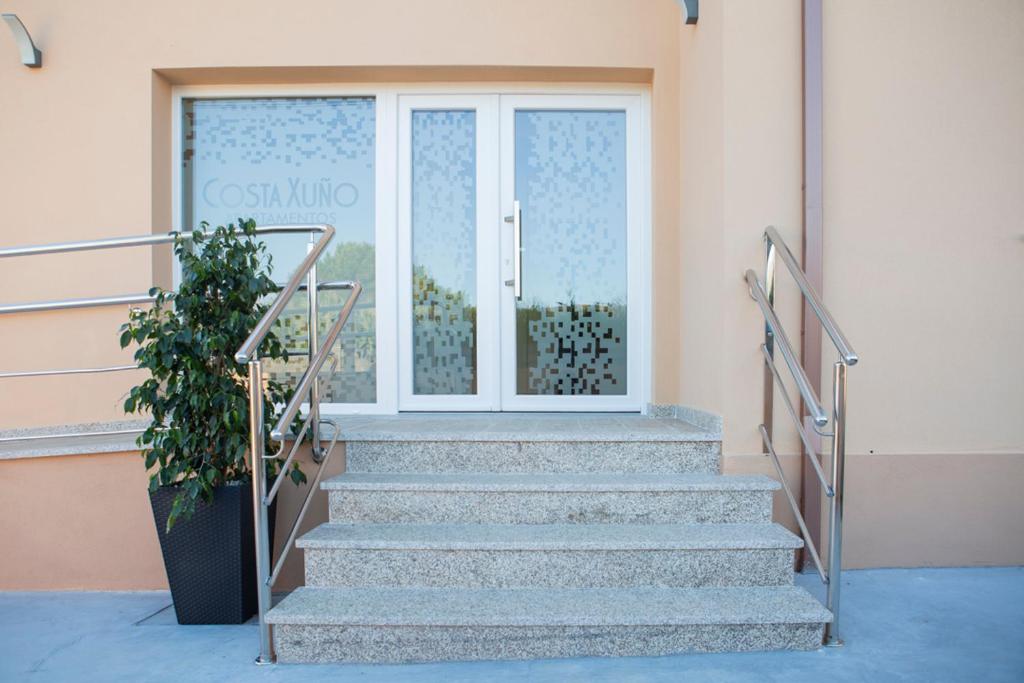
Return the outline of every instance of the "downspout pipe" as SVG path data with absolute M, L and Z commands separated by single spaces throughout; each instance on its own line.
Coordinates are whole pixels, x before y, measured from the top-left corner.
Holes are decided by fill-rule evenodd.
M 802 0 L 802 80 L 803 216 L 802 261 L 807 280 L 820 295 L 823 291 L 823 0 Z M 823 396 L 822 377 L 822 330 L 809 304 L 805 300 L 801 315 L 801 356 L 803 368 L 818 396 Z M 800 507 L 813 542 L 821 548 L 821 491 L 812 465 L 808 458 L 802 458 Z M 798 571 L 802 569 L 808 558 L 806 548 L 799 556 Z M 805 424 L 810 429 L 809 417 L 805 417 Z M 805 416 L 807 411 L 805 406 L 802 411 Z

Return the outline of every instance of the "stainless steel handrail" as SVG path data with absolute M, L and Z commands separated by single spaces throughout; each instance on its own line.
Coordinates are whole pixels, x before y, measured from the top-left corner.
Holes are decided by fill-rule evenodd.
M 172 243 L 179 236 L 185 239 L 192 239 L 193 232 L 170 232 L 157 234 L 5 248 L 0 249 L 0 258 L 7 258 L 158 245 Z M 156 296 L 140 293 L 10 304 L 0 304 L 0 315 L 65 310 L 120 305 L 145 304 L 155 302 Z M 136 365 L 119 365 L 106 367 L 89 367 L 0 372 L 0 379 L 27 377 L 103 373 L 138 369 Z M 333 227 L 326 225 L 304 225 L 272 225 L 256 227 L 255 234 L 328 233 L 333 236 Z M 321 291 L 346 289 L 351 286 L 345 281 L 318 282 L 315 289 Z M 301 283 L 294 291 L 309 291 L 309 280 Z M 331 236 L 318 240 L 319 248 L 318 253 L 322 251 Z M 278 288 L 285 289 L 289 283 L 279 283 Z M 74 436 L 74 433 L 60 436 Z M 303 270 L 300 275 L 307 276 Z
M 828 417 L 808 379 L 802 367 L 796 358 L 788 338 L 783 329 L 781 324 L 774 311 L 773 305 L 768 302 L 767 294 L 757 278 L 753 270 L 746 270 L 746 280 L 750 288 L 751 295 L 760 307 L 773 337 L 779 344 L 779 348 L 815 423 L 820 426 L 828 424 Z
M 807 280 L 803 270 L 775 227 L 769 225 L 765 231 L 766 240 L 778 247 L 778 254 L 796 282 L 803 296 L 807 300 L 826 333 L 828 334 L 841 357 L 846 365 L 853 366 L 860 359 L 815 290 Z
M 47 301 L 0 305 L 0 314 L 22 313 L 74 309 L 131 304 L 151 303 L 156 299 L 153 295 L 141 294 L 132 294 Z
M 0 304 L 0 315 L 5 314 L 49 311 L 131 304 L 145 304 L 154 302 L 157 297 L 144 293 L 135 294 L 118 295 L 103 297 L 94 297 L 13 304 Z M 346 289 L 345 282 L 321 282 L 316 289 L 320 291 L 326 291 Z M 308 291 L 308 284 L 301 284 L 296 291 Z
M 95 374 L 139 369 L 137 365 L 132 364 L 130 365 L 124 365 L 100 367 L 40 370 L 28 371 L 0 372 L 0 379 L 24 377 L 55 376 L 60 375 L 87 374 Z
M 271 305 L 235 355 L 236 363 L 248 363 L 253 357 L 258 346 L 266 337 L 282 312 L 302 284 L 302 280 L 308 278 L 308 274 L 314 266 L 322 253 L 335 234 L 335 230 L 332 226 L 324 225 L 321 238 L 316 242 L 296 268 L 293 275 L 279 292 Z M 307 291 L 312 292 L 316 291 L 316 286 L 309 286 Z
M 274 662 L 274 657 L 270 626 L 265 619 L 271 605 L 271 590 L 283 567 L 340 436 L 338 423 L 320 418 L 318 409 L 321 398 L 318 376 L 327 360 L 334 357 L 331 374 L 337 369 L 337 358 L 332 352 L 332 348 L 346 322 L 362 291 L 360 282 L 331 282 L 336 289 L 352 289 L 351 293 L 319 347 L 315 335 L 309 338 L 310 360 L 292 395 L 271 432 L 270 439 L 281 444 L 276 454 L 266 455 L 263 395 L 263 365 L 256 355 L 258 345 L 252 349 L 248 367 L 250 394 L 250 446 L 252 466 L 256 547 L 257 591 L 260 652 L 255 662 L 261 664 Z M 314 429 L 314 459 L 319 465 L 275 565 L 271 566 L 271 549 L 269 543 L 268 511 L 275 498 L 311 423 Z M 266 460 L 279 459 L 285 448 L 289 428 L 308 396 L 309 411 L 288 454 L 280 466 L 280 471 L 268 492 L 265 471 L 259 464 Z M 325 424 L 333 426 L 330 445 L 318 452 L 319 428 Z M 318 299 L 310 299 L 310 330 L 315 329 L 318 318 Z M 315 260 L 310 271 L 315 274 Z M 310 291 L 320 289 L 314 286 Z
M 847 375 L 848 367 L 856 364 L 859 358 L 806 276 L 777 230 L 770 226 L 765 230 L 765 278 L 763 284 L 752 268 L 743 273 L 751 296 L 757 303 L 765 320 L 764 341 L 760 348 L 764 363 L 764 418 L 758 429 L 763 441 L 765 455 L 771 458 L 810 555 L 821 579 L 827 585 L 826 606 L 832 613 L 834 619 L 825 627 L 824 642 L 826 646 L 840 646 L 840 603 L 842 532 L 844 493 Z M 790 342 L 775 311 L 775 286 L 776 260 L 780 256 L 800 290 L 802 299 L 807 302 L 836 348 L 838 360 L 833 367 L 833 385 L 830 414 L 825 411 L 802 367 L 797 361 Z M 829 554 L 827 571 L 787 480 L 772 440 L 774 416 L 773 409 L 774 387 L 780 385 L 782 398 L 796 428 L 816 476 L 830 502 L 828 521 Z M 774 357 L 776 343 L 802 397 L 803 404 L 819 435 L 830 439 L 830 471 L 827 480 L 820 462 L 818 451 L 786 391 Z M 831 433 L 817 430 L 831 421 Z
M 817 458 L 813 455 L 816 451 L 813 441 L 801 423 L 795 407 L 787 394 L 784 390 L 781 394 L 785 406 L 792 419 L 800 437 L 805 447 L 805 451 L 819 480 L 825 492 L 827 497 L 832 497 L 834 492 L 826 480 L 825 475 Z M 775 381 L 783 387 L 783 380 L 765 345 L 763 343 L 760 348 L 765 359 L 766 365 L 772 373 Z
M 286 282 L 278 285 L 279 291 L 270 306 L 235 355 L 236 362 L 248 364 L 250 416 L 250 451 L 252 466 L 258 588 L 260 649 L 258 663 L 273 662 L 273 650 L 266 614 L 270 607 L 270 589 L 277 578 L 340 436 L 340 429 L 336 422 L 319 418 L 319 405 L 321 398 L 319 374 L 362 291 L 361 283 L 350 281 L 318 282 L 317 262 L 336 232 L 332 225 L 265 225 L 256 229 L 256 234 L 310 233 L 306 255 Z M 271 434 L 272 439 L 281 442 L 281 449 L 270 457 L 265 454 L 263 371 L 257 352 L 295 293 L 300 291 L 307 292 L 308 338 L 309 362 L 292 397 Z M 291 529 L 277 564 L 271 570 L 267 512 L 309 427 L 313 430 L 313 456 L 319 467 Z M 168 244 L 179 238 L 191 239 L 193 233 L 167 233 L 19 247 L 0 248 L 0 258 L 5 258 Z M 0 305 L 0 314 L 61 310 L 114 305 L 152 303 L 156 297 L 148 294 L 121 295 Z M 271 491 L 267 493 L 264 460 L 277 458 L 284 450 L 287 427 L 298 413 L 308 395 L 309 413 Z M 351 289 L 352 293 L 340 311 L 321 345 L 318 340 L 319 291 Z M 1 378 L 93 373 L 137 369 L 135 364 L 111 367 L 24 371 L 0 373 Z M 59 436 L 140 434 L 142 428 L 102 432 L 65 434 Z M 320 428 L 325 425 L 333 426 L 330 444 L 325 450 L 320 444 Z M 0 439 L 0 441 L 17 440 L 52 439 L 54 435 L 31 435 Z
M 156 296 L 139 295 L 137 300 L 133 297 L 111 297 L 91 299 L 82 299 L 4 306 L 0 306 L 0 314 L 7 313 L 63 309 L 126 303 L 143 303 L 155 301 Z M 129 364 L 115 366 L 51 369 L 24 371 L 0 371 L 0 379 L 46 376 L 56 376 L 80 374 L 92 374 L 134 370 L 138 369 L 138 365 Z M 319 291 L 336 291 L 351 289 L 351 281 L 328 281 L 319 283 L 316 288 Z M 290 349 L 290 355 L 314 355 L 307 349 Z M 309 286 L 304 283 L 299 286 L 298 291 L 309 291 Z M 278 284 L 278 288 L 283 288 L 285 284 Z M 73 301 L 78 305 L 70 305 Z
M 263 366 L 254 349 L 252 358 L 247 362 L 250 392 L 250 447 L 252 466 L 256 551 L 257 593 L 260 652 L 256 660 L 258 664 L 273 663 L 274 657 L 270 626 L 265 619 L 271 605 L 271 590 L 281 571 L 324 472 L 340 436 L 340 426 L 333 421 L 320 419 L 317 409 L 321 396 L 315 380 L 327 359 L 333 357 L 331 349 L 362 290 L 358 282 L 346 283 L 353 290 L 318 350 L 315 340 L 311 339 L 310 350 L 316 350 L 269 437 L 281 445 L 276 454 L 265 455 L 266 438 L 264 421 Z M 312 422 L 315 430 L 326 423 L 333 427 L 330 445 L 314 458 L 319 466 L 276 562 L 271 568 L 271 549 L 269 543 L 268 510 L 276 496 L 306 432 Z M 288 436 L 287 429 L 297 415 L 308 394 L 310 410 L 268 493 L 265 469 L 259 464 L 267 460 L 279 459 L 285 448 Z M 314 447 L 320 437 L 314 434 Z M 338 367 L 336 359 L 331 373 Z M 314 302 L 311 310 L 318 313 Z M 314 316 L 310 326 L 316 325 Z
M 274 441 L 283 441 L 290 425 L 298 413 L 303 403 L 302 399 L 311 389 L 312 382 L 316 378 L 325 362 L 330 355 L 333 345 L 346 322 L 356 301 L 362 293 L 361 283 L 349 281 L 348 286 L 352 291 L 345 306 L 338 315 L 324 339 L 320 348 L 312 358 L 297 385 L 292 398 L 283 410 L 270 436 Z
M 351 288 L 351 281 L 327 281 L 318 283 L 316 289 L 320 291 L 333 291 L 349 289 Z M 308 291 L 309 289 L 308 284 L 303 283 L 298 286 L 298 291 Z M 283 287 L 283 284 L 279 284 L 278 287 Z
M 331 350 L 362 292 L 362 284 L 352 281 L 318 283 L 316 263 L 334 234 L 334 227 L 326 226 L 320 239 L 310 244 L 306 255 L 236 354 L 236 362 L 248 364 L 250 416 L 250 449 L 255 527 L 258 617 L 260 649 L 256 662 L 261 664 L 274 662 L 273 642 L 266 616 L 271 606 L 271 589 L 281 571 L 340 436 L 338 424 L 320 418 L 321 389 L 319 375 L 328 358 L 334 357 Z M 259 347 L 286 309 L 292 296 L 302 289 L 307 290 L 308 338 L 309 361 L 290 399 L 268 437 L 281 445 L 276 453 L 267 455 L 264 399 L 263 394 L 263 365 L 258 355 Z M 269 539 L 268 511 L 292 465 L 301 442 L 311 426 L 313 431 L 313 459 L 319 465 L 276 563 L 272 566 Z M 322 341 L 319 340 L 319 291 L 324 289 L 352 289 L 351 293 Z M 308 414 L 269 491 L 265 468 L 261 464 L 267 460 L 278 460 L 285 449 L 288 430 L 308 398 Z M 326 450 L 320 447 L 320 426 L 333 425 L 332 439 Z M 331 373 L 337 368 L 336 358 Z
M 283 567 L 289 552 L 293 545 L 312 499 L 313 495 L 318 489 L 324 472 L 340 436 L 340 427 L 336 421 L 323 419 L 320 423 L 332 426 L 332 434 L 331 441 L 325 452 L 325 456 L 319 464 L 317 470 L 300 507 L 278 559 L 266 583 L 268 590 L 275 583 Z M 267 498 L 265 505 L 269 506 L 273 499 Z
M 50 254 L 144 246 L 152 246 L 174 242 L 176 232 L 154 234 L 90 240 L 4 248 L 0 249 L 0 258 Z M 180 233 L 187 236 L 189 233 Z
M 311 241 L 307 255 L 288 282 L 284 283 L 270 310 L 264 315 L 249 341 L 259 332 L 257 343 L 263 339 L 269 331 L 268 321 L 276 310 L 278 315 L 296 291 L 307 290 L 309 320 L 315 320 L 319 289 L 339 289 L 338 283 L 318 283 L 315 258 L 320 255 L 334 234 L 334 227 L 324 224 L 261 225 L 254 230 L 258 235 L 281 234 L 309 234 Z M 199 231 L 173 232 L 71 242 L 4 248 L 0 249 L 0 258 L 7 258 L 170 244 L 179 238 L 189 240 Z M 154 302 L 156 297 L 148 294 L 129 294 L 0 305 L 0 315 L 7 314 L 39 312 L 130 304 L 145 304 Z M 64 370 L 34 371 L 38 374 L 58 375 L 94 371 L 88 367 Z M 318 460 L 321 456 L 319 442 L 319 423 L 315 421 L 313 430 L 314 454 Z M 311 324 L 309 329 L 310 353 L 312 357 L 317 335 L 317 325 Z M 7 373 L 0 377 L 31 376 Z M 319 390 L 318 382 L 314 379 L 313 390 Z M 118 369 L 133 369 L 127 365 Z M 318 412 L 318 407 L 313 407 L 314 412 Z M 319 239 L 312 239 L 319 233 Z
M 0 258 L 6 258 L 86 251 L 160 245 L 174 242 L 176 238 L 191 239 L 195 231 L 187 232 L 172 232 L 156 234 L 17 247 L 0 248 Z M 156 297 L 141 293 L 14 304 L 0 304 L 0 314 L 20 313 L 142 303 L 151 303 Z M 325 233 L 329 231 L 330 235 L 318 241 L 318 255 L 325 248 L 335 230 L 330 225 L 296 224 L 292 225 L 272 225 L 256 227 L 255 234 Z M 304 277 L 309 270 L 305 260 L 298 267 Z M 309 288 L 301 283 L 289 295 L 294 294 L 296 290 Z M 322 283 L 329 286 L 333 283 Z
M 828 584 L 828 577 L 823 567 L 818 550 L 808 530 L 804 517 L 800 511 L 799 506 L 788 484 L 780 461 L 764 425 L 759 425 L 759 431 L 764 445 L 772 461 L 780 480 L 781 485 L 794 514 L 801 532 L 816 568 L 821 579 L 824 583 Z
M 112 249 L 142 246 L 150 246 L 173 243 L 179 236 L 184 239 L 190 239 L 195 231 L 172 232 L 91 240 L 15 247 L 0 248 L 0 258 L 29 256 L 82 251 Z M 317 233 L 322 233 L 330 228 L 333 235 L 333 228 L 325 224 L 283 224 L 260 226 L 255 229 L 256 234 Z

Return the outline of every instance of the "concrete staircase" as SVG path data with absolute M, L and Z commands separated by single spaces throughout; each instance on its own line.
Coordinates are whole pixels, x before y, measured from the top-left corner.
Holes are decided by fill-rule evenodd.
M 672 421 L 647 419 L 613 430 L 486 431 L 441 439 L 431 431 L 364 432 L 346 444 L 347 472 L 323 484 L 330 497 L 330 521 L 299 539 L 305 554 L 306 583 L 269 612 L 278 658 L 285 662 L 381 662 L 645 655 L 693 652 L 818 648 L 829 613 L 805 591 L 793 585 L 793 553 L 803 542 L 771 520 L 772 494 L 779 484 L 762 476 L 720 476 L 718 437 Z

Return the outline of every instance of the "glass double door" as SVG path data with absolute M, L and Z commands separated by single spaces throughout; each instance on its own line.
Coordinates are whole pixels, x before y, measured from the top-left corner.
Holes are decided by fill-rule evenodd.
M 399 98 L 399 236 L 399 410 L 639 410 L 640 306 L 640 244 L 639 97 L 632 96 L 474 95 L 416 96 Z

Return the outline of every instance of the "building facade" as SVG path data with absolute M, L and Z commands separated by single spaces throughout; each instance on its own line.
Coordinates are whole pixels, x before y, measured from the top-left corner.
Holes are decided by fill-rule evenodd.
M 332 412 L 381 414 L 421 411 L 642 412 L 677 405 L 721 417 L 724 472 L 774 474 L 761 445 L 763 321 L 741 275 L 763 266 L 763 230 L 771 224 L 798 250 L 804 235 L 804 106 L 800 0 L 704 0 L 696 25 L 675 0 L 575 0 L 505 3 L 381 2 L 12 2 L 5 6 L 26 24 L 45 56 L 42 69 L 26 69 L 7 45 L 0 60 L 0 247 L 190 229 L 252 216 L 259 223 L 331 223 L 340 234 L 321 267 L 323 278 L 359 278 L 368 289 L 339 347 L 340 371 L 330 389 Z M 1015 492 L 1024 475 L 1024 369 L 1016 352 L 1024 327 L 1017 298 L 1024 285 L 1024 6 L 1014 0 L 823 3 L 823 296 L 863 359 L 850 375 L 845 559 L 848 567 L 1021 564 L 1024 558 L 1024 506 Z M 13 559 L 0 573 L 1 589 L 139 589 L 166 585 L 137 449 L 87 454 L 63 445 L 50 452 L 11 446 L 0 461 L 0 534 Z M 177 276 L 167 248 L 58 255 L 0 262 L 3 303 L 110 294 L 173 285 Z M 110 365 L 131 361 L 116 345 L 125 307 L 2 316 L 4 371 Z M 3 429 L 14 430 L 117 422 L 132 373 L 2 379 Z M 801 301 L 793 284 L 781 277 L 775 306 L 788 330 L 801 330 Z M 775 441 L 792 482 L 801 479 L 800 440 L 780 420 Z M 305 253 L 306 243 L 281 239 L 271 245 L 284 274 Z M 832 356 L 824 351 L 821 387 L 829 386 Z M 775 517 L 796 527 L 780 494 Z M 295 558 L 285 581 L 301 583 L 301 559 Z M 298 505 L 289 491 L 279 514 Z

